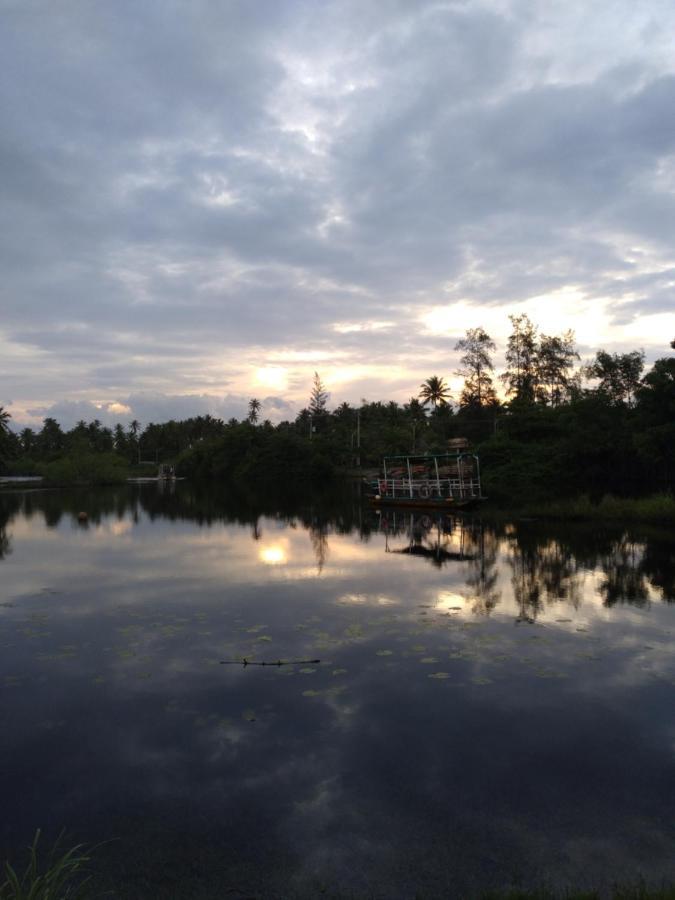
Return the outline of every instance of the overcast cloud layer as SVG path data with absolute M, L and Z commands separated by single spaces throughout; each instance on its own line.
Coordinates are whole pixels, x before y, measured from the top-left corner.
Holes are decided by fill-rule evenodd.
M 308 397 L 311 375 L 318 368 L 335 401 L 409 397 L 430 373 L 451 377 L 458 363 L 454 345 L 467 327 L 483 325 L 503 347 L 510 313 L 527 311 L 546 333 L 574 327 L 583 354 L 644 346 L 650 360 L 665 353 L 675 330 L 675 51 L 675 6 L 670 2 L 455 2 L 287 2 L 276 0 L 162 3 L 6 0 L 0 3 L 0 234 L 0 400 L 20 422 L 55 414 L 67 425 L 80 418 L 161 420 L 206 412 L 242 416 L 248 396 L 265 398 L 264 414 L 276 419 L 292 416 Z

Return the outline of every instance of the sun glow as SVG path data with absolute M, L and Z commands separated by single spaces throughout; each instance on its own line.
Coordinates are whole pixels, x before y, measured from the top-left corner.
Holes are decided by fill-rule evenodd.
M 507 312 L 502 306 L 483 306 L 464 300 L 451 303 L 446 306 L 436 306 L 426 311 L 419 320 L 428 333 L 436 335 L 460 335 L 469 328 L 483 326 L 499 344 L 503 344 L 511 330 L 509 315 L 527 314 L 542 334 L 560 334 L 573 325 L 577 343 L 593 346 L 599 342 L 622 338 L 621 329 L 612 323 L 613 303 L 607 298 L 588 296 L 574 286 L 568 286 L 547 294 L 536 296 L 512 305 Z
M 458 611 L 464 608 L 467 599 L 462 595 L 458 593 L 449 591 L 439 591 L 434 607 L 435 610 L 444 612 L 453 611 Z
M 257 384 L 269 389 L 280 391 L 286 391 L 288 384 L 288 373 L 286 368 L 275 366 L 268 366 L 257 369 L 255 379 Z

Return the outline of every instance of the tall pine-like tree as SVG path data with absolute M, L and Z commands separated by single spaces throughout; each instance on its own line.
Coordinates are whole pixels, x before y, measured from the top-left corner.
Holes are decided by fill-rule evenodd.
M 309 408 L 309 413 L 315 417 L 327 414 L 327 403 L 329 395 L 318 373 L 314 372 L 313 385 L 310 397 Z
M 512 325 L 512 331 L 508 340 L 506 354 L 507 370 L 500 376 L 506 387 L 507 393 L 513 400 L 519 403 L 533 403 L 536 397 L 538 344 L 536 327 L 526 314 L 508 316 Z
M 464 385 L 460 399 L 460 406 L 466 407 L 471 406 L 478 407 L 494 405 L 497 401 L 491 373 L 495 370 L 490 354 L 496 350 L 496 344 L 482 327 L 468 329 L 465 337 L 456 344 L 455 349 L 464 353 L 460 360 L 462 368 L 458 370 L 457 374 L 464 378 Z

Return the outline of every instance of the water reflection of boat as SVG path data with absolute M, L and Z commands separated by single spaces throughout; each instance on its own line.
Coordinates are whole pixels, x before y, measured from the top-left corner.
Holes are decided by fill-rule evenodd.
M 419 508 L 446 508 L 459 509 L 472 506 L 482 499 L 479 457 L 466 451 L 468 444 L 465 439 L 456 439 L 448 453 L 395 456 L 384 457 L 380 478 L 365 483 L 369 503 L 377 507 L 388 506 Z
M 131 477 L 127 479 L 128 482 L 140 484 L 141 483 L 158 483 L 161 485 L 168 483 L 172 484 L 177 481 L 182 481 L 185 479 L 177 476 L 175 470 L 174 466 L 167 464 L 159 464 L 156 476 L 149 476 Z
M 472 533 L 473 526 L 468 524 L 464 520 L 447 515 L 416 514 L 411 512 L 404 513 L 389 510 L 380 513 L 380 531 L 385 534 L 385 552 L 427 559 L 434 565 L 441 566 L 449 562 L 472 560 L 476 558 L 475 548 Z M 405 546 L 392 547 L 390 544 L 396 536 L 404 536 L 408 539 Z

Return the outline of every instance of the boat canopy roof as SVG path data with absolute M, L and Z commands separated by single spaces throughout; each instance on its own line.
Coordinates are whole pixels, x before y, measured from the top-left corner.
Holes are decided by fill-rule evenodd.
M 385 463 L 399 461 L 411 461 L 426 462 L 445 459 L 455 460 L 459 457 L 466 456 L 474 456 L 476 455 L 465 450 L 449 451 L 438 453 L 414 454 L 409 454 L 393 456 L 386 456 L 382 459 Z

